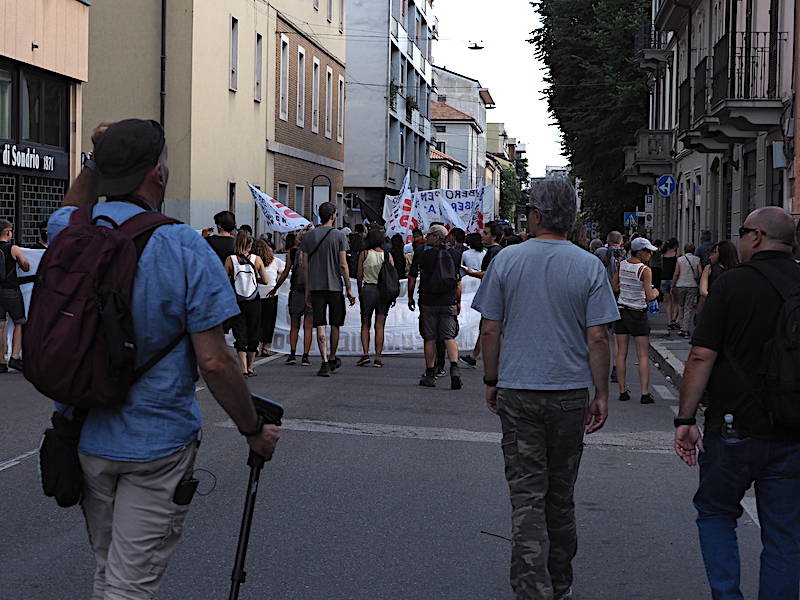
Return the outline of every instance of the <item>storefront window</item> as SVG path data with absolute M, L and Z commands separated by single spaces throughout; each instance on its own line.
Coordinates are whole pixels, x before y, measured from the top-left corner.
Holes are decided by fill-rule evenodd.
M 66 87 L 63 82 L 31 73 L 26 72 L 23 77 L 22 120 L 22 137 L 26 141 L 61 147 L 65 146 L 65 131 Z
M 12 79 L 11 72 L 4 69 L 0 69 L 0 139 L 6 139 L 11 138 L 12 108 L 12 100 L 13 96 L 12 87 Z

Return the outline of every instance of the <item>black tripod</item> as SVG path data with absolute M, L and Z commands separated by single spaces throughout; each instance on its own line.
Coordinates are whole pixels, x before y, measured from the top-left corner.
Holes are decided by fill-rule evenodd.
M 250 473 L 236 554 L 235 562 L 231 577 L 232 584 L 230 589 L 229 600 L 238 600 L 241 585 L 246 579 L 246 573 L 244 569 L 252 522 L 260 474 L 265 462 L 265 458 L 250 450 L 247 463 L 250 468 Z
M 253 516 L 261 471 L 265 462 L 265 458 L 250 449 L 247 463 L 250 468 L 250 473 L 234 566 L 231 576 L 231 586 L 228 600 L 238 600 L 241 585 L 246 579 L 246 573 L 244 568 L 251 529 Z M 280 425 L 283 414 L 283 408 L 280 404 L 255 395 L 251 396 L 257 414 L 262 418 L 264 424 Z

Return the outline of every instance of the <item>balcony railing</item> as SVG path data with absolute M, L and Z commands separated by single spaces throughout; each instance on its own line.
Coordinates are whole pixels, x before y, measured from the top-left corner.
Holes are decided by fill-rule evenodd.
M 638 52 L 645 50 L 666 50 L 669 39 L 669 32 L 657 30 L 650 22 L 644 22 L 639 28 L 636 33 L 635 40 L 635 50 Z
M 693 118 L 695 122 L 706 113 L 708 101 L 708 92 L 709 72 L 711 61 L 711 57 L 703 57 L 695 69 L 694 82 L 693 107 Z
M 726 33 L 714 47 L 713 68 L 713 83 L 712 100 L 714 104 L 726 99 L 747 100 L 779 99 L 782 93 L 779 77 L 783 48 L 788 37 L 787 33 L 753 32 L 737 32 L 732 35 Z
M 668 130 L 658 130 L 642 129 L 637 131 L 636 138 L 637 143 L 636 150 L 636 163 L 648 163 L 671 162 L 672 140 L 672 131 Z
M 688 77 L 679 87 L 678 102 L 679 130 L 684 131 L 689 129 L 691 125 L 691 105 L 692 101 L 691 88 L 691 81 Z

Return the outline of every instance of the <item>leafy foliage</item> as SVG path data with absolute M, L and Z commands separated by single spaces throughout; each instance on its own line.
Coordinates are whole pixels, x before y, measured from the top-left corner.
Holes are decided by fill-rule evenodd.
M 501 171 L 500 203 L 499 210 L 499 218 L 513 221 L 516 208 L 523 200 L 523 196 L 520 181 L 515 168 L 510 166 L 505 168 Z
M 635 131 L 647 123 L 648 93 L 646 74 L 639 70 L 633 59 L 635 33 L 640 24 L 649 18 L 651 0 L 540 0 L 530 3 L 540 15 L 542 24 L 529 41 L 535 45 L 537 57 L 543 61 L 549 71 L 545 93 L 550 111 L 557 121 L 563 134 L 562 149 L 570 161 L 572 173 L 583 181 L 583 209 L 590 219 L 599 223 L 602 230 L 622 227 L 623 211 L 635 209 L 644 192 L 642 186 L 625 183 L 622 173 L 624 166 L 623 147 L 633 143 Z

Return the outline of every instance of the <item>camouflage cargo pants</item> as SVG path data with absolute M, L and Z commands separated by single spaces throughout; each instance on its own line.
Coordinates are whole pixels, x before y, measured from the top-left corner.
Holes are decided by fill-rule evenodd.
M 502 446 L 512 506 L 513 545 L 510 578 L 518 600 L 569 600 L 573 575 L 571 562 L 577 551 L 577 541 L 573 494 L 583 447 L 585 419 L 589 403 L 587 389 L 560 391 L 536 391 L 500 389 L 497 405 L 503 431 Z

